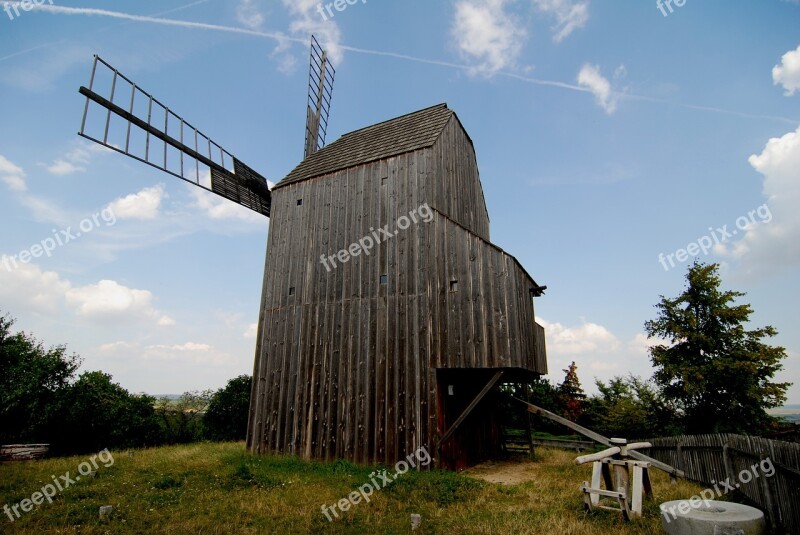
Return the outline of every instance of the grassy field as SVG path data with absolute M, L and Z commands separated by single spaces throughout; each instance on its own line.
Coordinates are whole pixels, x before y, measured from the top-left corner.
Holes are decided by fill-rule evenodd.
M 597 535 L 612 533 L 616 535 L 661 533 L 657 503 L 691 496 L 701 489 L 685 481 L 670 485 L 667 475 L 657 471 L 653 473 L 655 501 L 647 501 L 644 518 L 627 524 L 615 513 L 584 513 L 579 486 L 589 475 L 589 466 L 573 466 L 574 452 L 538 449 L 536 462 L 519 461 L 530 481 L 514 485 L 500 485 L 449 472 L 407 472 L 384 489 L 376 491 L 369 503 L 359 503 L 330 523 L 321 512 L 322 504 L 334 504 L 368 481 L 373 469 L 340 462 L 325 464 L 279 456 L 257 457 L 245 453 L 243 443 L 207 443 L 135 451 L 131 457 L 127 452 L 112 452 L 115 463 L 107 468 L 100 462 L 96 477 L 83 477 L 57 495 L 52 503 L 44 502 L 12 523 L 6 514 L 0 515 L 0 533 L 169 533 L 173 534 L 252 533 L 410 533 L 410 513 L 422 514 L 422 525 L 416 533 L 476 534 L 493 533 L 531 533 Z M 90 456 L 0 464 L 0 504 L 15 505 L 68 471 L 73 480 L 82 462 L 89 461 Z M 102 505 L 113 505 L 114 511 L 109 521 L 99 521 L 98 510 Z

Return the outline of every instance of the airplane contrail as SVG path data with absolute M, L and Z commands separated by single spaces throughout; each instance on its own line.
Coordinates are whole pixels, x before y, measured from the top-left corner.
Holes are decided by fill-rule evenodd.
M 279 43 L 291 42 L 306 45 L 308 40 L 289 36 L 280 32 L 268 32 L 243 28 L 158 17 L 137 15 L 95 8 L 78 8 L 44 4 L 36 5 L 32 9 L 57 14 L 97 16 L 187 28 L 233 33 L 271 39 Z M 706 106 L 681 103 L 658 98 L 622 92 L 614 91 L 616 97 L 670 105 L 700 111 L 737 116 L 746 118 L 774 120 L 797 125 L 800 120 L 784 117 L 761 115 Z M 412 56 L 398 53 L 374 50 L 342 45 L 336 45 L 341 49 L 356 53 L 395 58 L 425 64 L 445 67 L 470 72 L 474 70 L 474 66 Z M 498 75 L 541 86 L 553 87 L 577 92 L 592 93 L 591 89 L 583 86 L 557 81 L 539 79 L 503 71 L 495 73 Z M 0 61 L 34 49 L 35 48 L 0 58 Z M 200 3 L 207 0 L 201 0 L 194 3 Z
M 289 36 L 280 32 L 268 32 L 243 28 L 150 16 L 136 15 L 126 13 L 95 8 L 79 8 L 43 4 L 34 5 L 33 10 L 59 14 L 97 16 L 172 26 L 232 33 L 272 39 L 279 43 L 290 42 L 306 45 L 308 40 Z M 473 70 L 474 66 L 424 58 L 398 53 L 367 49 L 337 44 L 340 49 L 356 53 L 400 59 L 424 64 L 440 66 L 467 71 Z M 589 92 L 588 88 L 556 81 L 543 80 L 505 72 L 500 72 L 496 74 L 540 85 L 554 87 L 583 92 Z

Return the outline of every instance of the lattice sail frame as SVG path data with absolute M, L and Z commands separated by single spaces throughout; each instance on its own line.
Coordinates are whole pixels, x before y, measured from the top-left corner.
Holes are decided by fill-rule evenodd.
M 264 177 L 237 159 L 233 155 L 141 88 L 96 54 L 88 87 L 81 87 L 79 91 L 86 99 L 79 135 L 110 149 L 121 153 L 269 217 L 271 204 L 271 193 Z M 103 75 L 111 77 L 107 97 L 96 91 Z M 92 128 L 91 114 L 101 107 L 98 125 L 101 133 L 88 132 L 87 127 Z M 120 91 L 119 85 L 128 85 L 130 91 Z
M 307 118 L 305 137 L 304 159 L 324 147 L 332 98 L 335 71 L 327 55 L 313 35 L 311 35 L 311 44 L 308 91 Z

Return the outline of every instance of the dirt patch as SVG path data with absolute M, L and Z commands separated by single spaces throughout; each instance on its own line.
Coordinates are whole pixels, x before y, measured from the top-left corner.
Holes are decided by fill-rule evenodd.
M 470 468 L 461 473 L 465 475 L 488 482 L 505 485 L 514 485 L 523 483 L 537 479 L 537 464 L 525 458 L 513 458 L 508 460 L 493 460 L 485 462 Z

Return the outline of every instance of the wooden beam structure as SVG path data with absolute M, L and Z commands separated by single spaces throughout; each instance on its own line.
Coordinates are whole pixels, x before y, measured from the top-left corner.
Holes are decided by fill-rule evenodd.
M 529 412 L 542 416 L 557 422 L 606 446 L 611 447 L 617 446 L 611 440 L 595 432 L 547 410 L 527 402 L 518 398 L 513 398 L 526 405 Z M 681 470 L 636 451 L 632 450 L 628 452 L 629 456 L 640 461 L 649 462 L 652 466 L 672 475 L 676 477 L 685 478 L 685 473 Z
M 467 407 L 439 440 L 437 443 L 437 452 L 442 444 L 446 442 L 453 434 L 456 430 L 478 404 L 485 396 L 497 383 L 503 375 L 504 371 L 500 370 L 494 374 L 492 378 L 489 381 L 470 403 Z

